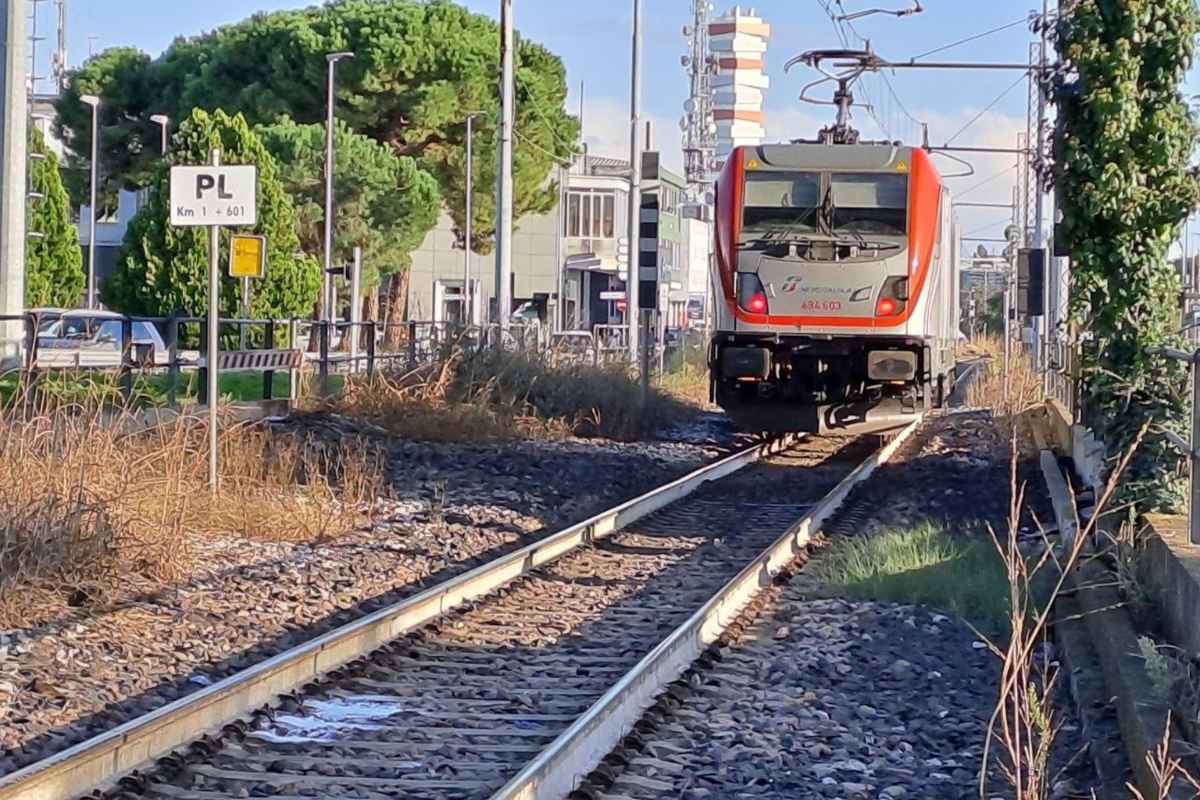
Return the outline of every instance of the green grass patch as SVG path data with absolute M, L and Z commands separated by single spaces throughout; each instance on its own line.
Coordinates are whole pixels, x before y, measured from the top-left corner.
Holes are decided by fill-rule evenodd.
M 91 372 L 55 371 L 43 374 L 39 380 L 39 391 L 57 401 L 69 404 L 99 402 L 103 405 L 122 405 L 120 377 L 116 372 L 95 371 Z M 234 402 L 262 401 L 264 380 L 262 372 L 230 372 L 219 375 L 219 392 L 224 400 Z M 134 374 L 132 405 L 137 408 L 167 406 L 168 376 L 164 373 L 147 374 Z M 200 379 L 198 370 L 180 373 L 176 388 L 177 403 L 186 404 L 197 402 Z M 20 375 L 14 372 L 0 376 L 0 401 L 7 402 L 12 400 L 20 388 Z M 290 397 L 290 376 L 285 370 L 274 374 L 273 396 L 276 400 Z M 344 376 L 336 375 L 330 379 L 332 391 L 340 392 L 345 382 Z M 309 381 L 311 390 L 316 391 L 317 380 L 314 374 Z
M 235 402 L 250 402 L 263 400 L 264 377 L 262 372 L 228 372 L 218 376 L 219 392 L 223 399 Z M 177 391 L 180 400 L 194 401 L 199 395 L 200 374 L 197 370 L 181 374 Z M 277 399 L 289 397 L 290 387 L 290 378 L 286 370 L 273 375 L 273 397 Z M 161 390 L 165 398 L 168 379 L 166 374 L 153 376 L 152 380 Z
M 940 525 L 929 523 L 909 530 L 898 530 L 871 537 L 839 539 L 810 564 L 811 579 L 818 581 L 823 593 L 861 600 L 927 605 L 959 615 L 984 632 L 996 635 L 1004 635 L 1009 627 L 1009 587 L 1003 565 L 990 538 L 955 536 Z

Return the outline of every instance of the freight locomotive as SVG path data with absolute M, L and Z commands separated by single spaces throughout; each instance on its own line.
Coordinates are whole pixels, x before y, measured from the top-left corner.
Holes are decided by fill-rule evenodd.
M 927 150 L 893 143 L 860 143 L 852 136 L 848 142 L 833 140 L 734 148 L 715 185 L 715 250 L 713 284 L 716 294 L 715 333 L 709 344 L 711 398 L 743 429 L 759 431 L 861 432 L 886 430 L 907 424 L 922 410 L 942 405 L 954 384 L 958 322 L 958 234 L 949 191 Z

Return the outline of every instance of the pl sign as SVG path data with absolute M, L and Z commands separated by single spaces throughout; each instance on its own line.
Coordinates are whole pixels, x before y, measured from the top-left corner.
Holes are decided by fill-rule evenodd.
M 257 224 L 257 168 L 253 166 L 175 166 L 170 169 L 170 225 L 187 227 L 218 226 L 222 227 L 253 226 Z

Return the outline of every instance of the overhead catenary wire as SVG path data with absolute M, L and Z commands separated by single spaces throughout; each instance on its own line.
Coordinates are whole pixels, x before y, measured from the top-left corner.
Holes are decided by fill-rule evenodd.
M 957 197 L 960 199 L 964 196 L 980 189 L 1007 175 L 1011 172 L 1015 171 L 1015 166 L 1007 167 L 1003 170 L 976 184 L 962 192 L 957 193 Z
M 968 238 L 994 228 L 1005 223 L 1011 222 L 1011 215 L 1004 218 L 992 221 L 963 233 L 961 237 Z
M 944 143 L 946 147 L 951 144 L 963 134 L 977 123 L 1019 85 L 1026 81 L 1026 74 L 1022 74 L 1018 79 L 1002 92 L 990 103 L 977 114 Z
M 914 56 L 910 59 L 909 64 L 919 59 L 957 47 L 1009 30 L 1029 22 L 1030 17 L 1024 17 L 999 26 L 955 41 Z M 848 47 L 848 39 L 845 33 L 846 29 L 865 44 L 869 41 L 854 26 L 852 22 L 842 20 L 833 9 L 834 2 L 845 16 L 844 0 L 818 0 L 819 4 L 834 24 L 844 47 Z M 881 78 L 901 114 L 918 127 L 923 124 L 907 108 L 895 90 L 885 71 L 879 71 Z M 1024 76 L 1007 89 L 988 106 L 947 141 L 948 145 L 968 130 L 1024 80 Z
M 917 55 L 913 56 L 909 59 L 910 63 L 934 54 L 942 52 L 1010 29 L 1028 23 L 1028 18 L 1023 18 L 972 36 L 964 38 L 951 43 Z
M 843 48 L 850 48 L 850 43 L 847 28 L 861 41 L 865 44 L 866 40 L 854 29 L 853 25 L 840 19 L 838 13 L 834 11 L 832 4 L 833 0 L 816 0 L 829 18 L 839 41 Z M 865 107 L 868 114 L 882 132 L 890 138 L 892 136 L 890 126 L 880 119 L 877 113 L 874 102 L 865 82 L 860 82 L 860 90 L 866 102 Z M 843 11 L 841 0 L 837 0 L 838 7 Z

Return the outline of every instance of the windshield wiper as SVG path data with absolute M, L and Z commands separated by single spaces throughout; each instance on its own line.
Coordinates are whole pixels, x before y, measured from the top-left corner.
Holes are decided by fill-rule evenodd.
M 772 242 L 793 241 L 809 242 L 818 240 L 815 236 L 814 232 L 810 230 L 798 230 L 798 226 L 792 226 L 792 227 L 773 229 L 765 231 L 760 235 L 756 236 L 752 241 Z
M 820 221 L 824 223 L 825 230 L 832 235 L 834 227 L 834 215 L 835 211 L 833 203 L 832 190 L 832 183 L 827 187 L 821 202 L 820 209 L 822 216 Z

